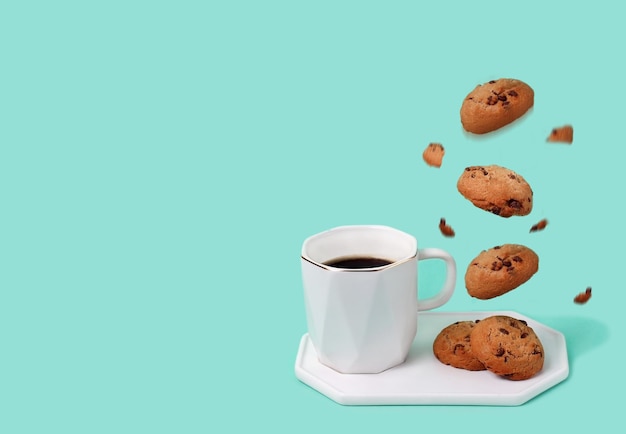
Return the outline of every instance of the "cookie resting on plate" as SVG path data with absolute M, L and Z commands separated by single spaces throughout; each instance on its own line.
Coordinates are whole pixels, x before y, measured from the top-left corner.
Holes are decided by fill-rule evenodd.
M 472 330 L 470 337 L 470 342 L 472 346 L 472 352 L 477 359 L 484 364 L 487 370 L 505 378 L 516 381 L 529 379 L 542 370 L 544 362 L 544 348 L 539 338 L 531 327 L 524 321 L 504 315 L 494 315 L 480 321 Z
M 470 339 L 470 334 L 474 326 L 480 321 L 459 321 L 445 327 L 436 337 L 433 343 L 433 352 L 436 358 L 442 363 L 456 368 L 474 371 L 485 370 L 483 363 L 478 360 L 472 353 Z

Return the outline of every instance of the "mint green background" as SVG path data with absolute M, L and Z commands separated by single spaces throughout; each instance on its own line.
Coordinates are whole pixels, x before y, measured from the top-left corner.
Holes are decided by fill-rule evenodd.
M 526 433 L 539 431 L 543 420 L 562 431 L 621 420 L 620 394 L 626 384 L 623 375 L 624 246 L 623 204 L 624 114 L 623 11 L 616 2 L 596 1 L 573 5 L 569 2 L 383 2 L 207 1 L 1 2 L 0 13 L 0 431 L 8 433 L 134 433 L 275 432 L 479 432 L 484 429 Z M 460 277 L 453 299 L 440 311 L 516 310 L 566 334 L 571 371 L 568 380 L 520 407 L 342 407 L 295 379 L 294 364 L 299 341 L 306 329 L 299 265 L 300 246 L 305 237 L 340 224 L 387 224 L 416 235 L 421 247 L 443 247 L 457 259 Z M 461 129 L 458 112 L 463 98 L 476 84 L 500 77 L 519 77 L 534 86 L 536 107 L 518 123 L 486 137 L 469 137 Z M 466 265 L 481 250 L 506 241 L 527 244 L 541 256 L 540 270 L 525 286 L 488 302 L 469 298 L 461 281 Z M 466 165 L 501 164 L 522 173 L 536 192 L 532 215 L 505 219 L 478 210 L 456 192 L 456 180 Z M 440 263 L 419 265 L 422 296 L 442 283 Z M 441 141 L 447 151 L 441 169 L 426 167 L 420 154 L 430 141 Z M 550 128 L 566 123 L 575 125 L 574 145 L 546 144 Z M 588 305 L 578 306 L 571 299 L 590 285 L 595 293 Z M 443 215 L 458 234 L 445 239 L 436 228 Z M 529 234 L 529 227 L 544 217 L 551 222 L 544 232 Z

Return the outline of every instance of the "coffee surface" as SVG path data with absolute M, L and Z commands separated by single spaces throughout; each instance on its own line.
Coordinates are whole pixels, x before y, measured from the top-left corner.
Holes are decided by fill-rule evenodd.
M 372 268 L 379 267 L 391 264 L 393 262 L 386 259 L 374 257 L 364 256 L 362 257 L 346 257 L 336 258 L 329 261 L 325 262 L 325 266 L 326 265 L 337 268 L 350 269 L 355 269 Z

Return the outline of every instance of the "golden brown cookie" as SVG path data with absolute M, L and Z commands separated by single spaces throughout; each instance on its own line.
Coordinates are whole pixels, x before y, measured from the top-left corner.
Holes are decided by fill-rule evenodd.
M 437 168 L 441 167 L 442 162 L 445 152 L 444 148 L 441 144 L 437 143 L 430 143 L 426 148 L 423 153 L 423 160 L 430 166 L 437 167 Z
M 539 338 L 531 327 L 524 321 L 504 315 L 494 315 L 480 321 L 472 330 L 470 336 L 470 341 L 473 355 L 490 371 L 505 378 L 512 380 L 523 380 L 531 378 L 543 368 L 544 360 L 544 349 Z
M 484 366 L 473 354 L 471 350 L 470 337 L 471 331 L 478 321 L 461 321 L 453 323 L 442 329 L 433 342 L 433 351 L 435 356 L 440 362 L 453 367 L 472 371 L 485 370 Z
M 470 262 L 465 273 L 465 285 L 469 295 L 479 299 L 490 299 L 504 294 L 518 287 L 529 280 L 538 270 L 539 258 L 533 250 L 525 246 L 517 244 L 505 244 L 483 251 Z
M 533 190 L 522 176 L 507 168 L 495 165 L 475 166 L 467 167 L 457 181 L 457 190 L 477 207 L 502 217 L 519 216 L 527 215 L 531 212 L 533 204 Z
M 573 127 L 570 125 L 563 125 L 565 126 L 555 128 L 553 129 L 547 139 L 548 142 L 559 142 L 571 144 L 573 141 Z
M 468 94 L 462 104 L 460 112 L 462 125 L 466 131 L 477 134 L 489 133 L 511 123 L 526 113 L 534 105 L 534 91 L 529 85 L 517 79 L 501 78 L 478 86 Z

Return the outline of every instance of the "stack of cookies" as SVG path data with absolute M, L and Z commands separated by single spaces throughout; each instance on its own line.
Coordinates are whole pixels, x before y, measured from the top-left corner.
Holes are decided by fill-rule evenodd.
M 438 334 L 433 343 L 433 351 L 437 359 L 445 364 L 456 368 L 474 371 L 488 370 L 499 376 L 512 380 L 525 380 L 531 378 L 542 369 L 544 361 L 544 351 L 541 341 L 532 328 L 523 320 L 504 315 L 494 315 L 481 320 L 456 322 L 446 327 Z

